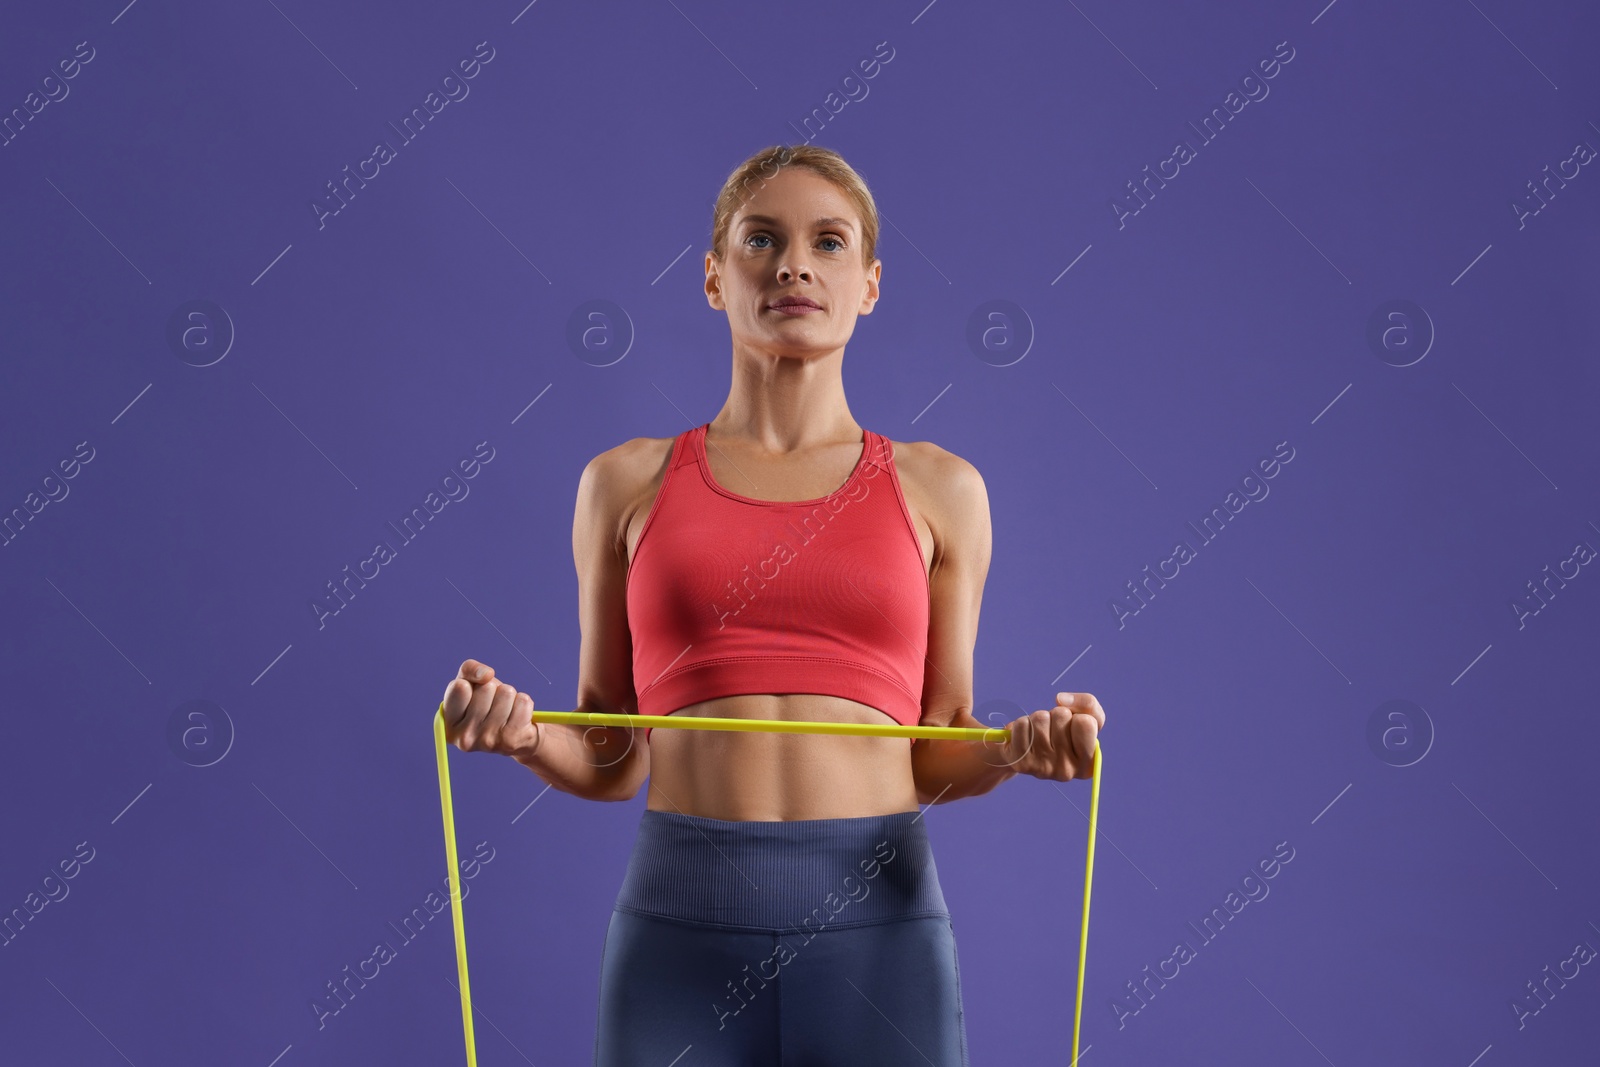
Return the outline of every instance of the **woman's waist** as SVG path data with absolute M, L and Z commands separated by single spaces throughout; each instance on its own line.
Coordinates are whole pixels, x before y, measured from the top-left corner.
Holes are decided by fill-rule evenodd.
M 818 746 L 814 737 L 808 751 L 777 754 L 734 742 L 711 751 L 652 745 L 650 773 L 646 789 L 648 809 L 732 821 L 787 821 L 832 818 L 859 818 L 912 811 L 918 807 L 918 794 L 908 758 Z M 850 738 L 857 743 L 876 739 Z
M 651 730 L 648 807 L 658 810 L 687 813 L 728 820 L 766 820 L 863 816 L 912 810 L 918 805 L 909 738 L 734 730 L 668 729 Z M 799 695 L 806 701 L 784 705 L 764 702 L 774 698 L 725 698 L 684 709 L 682 713 L 709 717 L 782 719 L 796 721 L 888 722 L 883 713 L 834 698 Z
M 820 930 L 932 915 L 948 915 L 926 829 L 917 810 L 845 818 L 738 821 L 645 809 L 616 906 L 620 910 L 698 925 L 747 930 Z

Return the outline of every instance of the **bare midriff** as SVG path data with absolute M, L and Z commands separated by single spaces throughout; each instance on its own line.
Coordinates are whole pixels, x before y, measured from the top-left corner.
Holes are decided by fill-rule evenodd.
M 649 733 L 650 759 L 647 808 L 725 820 L 758 821 L 857 817 L 918 810 L 910 758 L 911 742 L 908 738 L 660 728 Z M 894 721 L 880 710 L 843 698 L 812 694 L 766 694 L 723 697 L 685 707 L 675 714 L 717 717 L 849 722 L 886 724 Z

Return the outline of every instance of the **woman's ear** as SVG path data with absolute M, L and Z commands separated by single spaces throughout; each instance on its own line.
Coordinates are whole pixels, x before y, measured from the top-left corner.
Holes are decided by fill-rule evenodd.
M 706 274 L 704 286 L 709 305 L 713 308 L 719 310 L 726 310 L 725 304 L 721 290 L 720 265 L 717 261 L 714 252 L 708 251 L 705 255 L 705 270 Z
M 871 313 L 880 295 L 880 282 L 882 263 L 881 259 L 874 259 L 866 274 L 866 291 L 858 311 L 858 315 L 867 315 Z

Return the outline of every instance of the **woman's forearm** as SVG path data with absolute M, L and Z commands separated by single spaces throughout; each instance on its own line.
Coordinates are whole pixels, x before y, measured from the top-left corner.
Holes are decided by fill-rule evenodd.
M 977 741 L 922 738 L 911 749 L 913 778 L 920 803 L 941 803 L 987 793 L 1018 773 L 997 759 L 998 747 Z
M 513 757 L 553 787 L 581 798 L 600 801 L 619 801 L 631 799 L 648 776 L 649 750 L 642 729 L 630 740 L 630 729 L 623 727 L 599 727 L 557 723 L 539 723 L 540 741 L 532 754 Z

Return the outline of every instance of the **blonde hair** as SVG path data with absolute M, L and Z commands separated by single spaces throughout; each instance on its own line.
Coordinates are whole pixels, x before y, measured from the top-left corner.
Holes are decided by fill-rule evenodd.
M 719 262 L 724 259 L 728 232 L 734 216 L 752 195 L 746 187 L 774 179 L 784 166 L 803 166 L 833 183 L 855 204 L 861 225 L 863 264 L 871 265 L 879 232 L 879 219 L 874 199 L 864 179 L 835 151 L 815 145 L 804 144 L 796 146 L 774 145 L 757 152 L 731 171 L 714 204 L 711 252 Z

